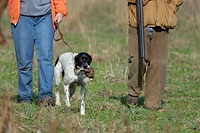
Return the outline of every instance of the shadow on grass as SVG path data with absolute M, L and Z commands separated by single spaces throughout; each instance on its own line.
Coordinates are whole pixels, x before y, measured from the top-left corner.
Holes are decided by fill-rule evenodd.
M 123 104 L 121 105 L 126 105 L 124 106 L 129 107 L 126 102 L 127 96 L 115 97 L 117 96 L 113 96 L 109 97 L 109 99 L 120 100 L 120 102 Z M 138 101 L 138 105 L 136 106 L 143 106 L 144 102 L 144 97 L 139 97 Z
M 14 102 L 15 103 L 20 103 L 20 99 L 19 95 L 14 95 L 10 96 L 10 101 Z M 33 95 L 33 99 L 32 104 L 38 105 L 38 95 L 34 93 Z
M 17 103 L 19 103 L 19 96 L 17 95 L 12 95 L 14 96 L 10 96 L 10 101 Z

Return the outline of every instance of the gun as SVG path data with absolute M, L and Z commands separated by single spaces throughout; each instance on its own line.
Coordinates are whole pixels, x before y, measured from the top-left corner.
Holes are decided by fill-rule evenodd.
M 143 75 L 144 71 L 143 66 L 145 64 L 143 64 L 145 60 L 145 48 L 144 33 L 144 24 L 143 9 L 143 0 L 137 0 L 137 8 L 138 14 L 137 12 L 138 17 L 137 15 L 138 27 L 138 38 L 139 52 L 138 50 L 139 54 L 139 67 L 138 82 L 139 86 L 142 86 L 143 84 Z

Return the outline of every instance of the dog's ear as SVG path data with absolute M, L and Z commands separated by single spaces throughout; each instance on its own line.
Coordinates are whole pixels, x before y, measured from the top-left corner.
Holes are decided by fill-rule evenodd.
M 92 56 L 88 54 L 87 55 L 89 59 L 88 61 L 88 65 L 90 65 L 92 61 Z
M 75 62 L 75 67 L 79 66 L 80 67 L 81 67 L 81 63 L 79 58 L 79 54 L 77 54 L 77 56 L 76 54 L 74 58 Z

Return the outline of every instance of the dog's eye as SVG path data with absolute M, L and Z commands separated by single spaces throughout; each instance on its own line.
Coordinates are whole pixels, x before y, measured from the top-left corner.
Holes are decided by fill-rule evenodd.
M 85 62 L 89 61 L 88 60 L 88 58 L 86 57 L 82 57 L 81 60 Z

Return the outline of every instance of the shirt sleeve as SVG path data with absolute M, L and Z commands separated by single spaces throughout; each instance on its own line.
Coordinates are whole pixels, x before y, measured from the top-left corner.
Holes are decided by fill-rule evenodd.
M 55 9 L 56 13 L 62 13 L 65 17 L 67 14 L 67 9 L 66 4 L 66 0 L 54 0 Z

